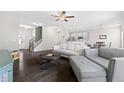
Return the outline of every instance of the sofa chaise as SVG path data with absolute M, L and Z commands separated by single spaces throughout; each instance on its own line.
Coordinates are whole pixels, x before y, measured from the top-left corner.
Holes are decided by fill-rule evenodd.
M 106 82 L 104 81 L 113 82 L 117 82 L 124 81 L 124 49 L 116 48 L 101 48 L 97 49 L 84 49 L 83 53 L 81 53 L 85 55 L 79 56 L 71 56 L 70 59 L 70 63 L 75 74 L 78 80 L 84 82 Z

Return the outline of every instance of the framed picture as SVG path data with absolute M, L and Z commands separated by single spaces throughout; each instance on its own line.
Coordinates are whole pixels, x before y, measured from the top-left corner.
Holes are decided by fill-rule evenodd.
M 107 35 L 99 35 L 99 39 L 107 39 Z

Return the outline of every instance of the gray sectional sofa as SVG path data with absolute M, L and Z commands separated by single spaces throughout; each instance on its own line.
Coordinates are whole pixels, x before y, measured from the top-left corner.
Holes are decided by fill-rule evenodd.
M 84 50 L 82 54 L 84 55 L 80 56 L 71 56 L 70 59 L 70 65 L 71 65 L 74 72 L 78 80 L 84 82 L 106 82 L 104 81 L 113 82 L 117 82 L 124 81 L 124 49 L 116 48 L 101 48 L 97 49 L 84 49 Z

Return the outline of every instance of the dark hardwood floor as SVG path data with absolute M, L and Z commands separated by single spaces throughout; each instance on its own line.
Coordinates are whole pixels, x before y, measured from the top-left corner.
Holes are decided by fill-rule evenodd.
M 57 60 L 58 64 L 56 65 L 51 66 L 48 70 L 45 70 L 41 69 L 38 61 L 37 58 L 39 54 L 45 54 L 51 52 L 49 49 L 49 51 L 45 51 L 33 53 L 28 51 L 29 50 L 21 50 L 20 53 L 20 61 L 14 62 L 14 82 L 77 82 L 77 80 L 69 64 L 69 60 L 65 58 L 58 58 Z

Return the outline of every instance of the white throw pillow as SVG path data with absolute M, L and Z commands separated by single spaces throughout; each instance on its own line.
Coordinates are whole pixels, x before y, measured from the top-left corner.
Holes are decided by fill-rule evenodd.
M 69 50 L 75 51 L 74 50 L 74 44 L 67 44 L 67 45 L 66 49 Z
M 81 49 L 81 45 L 77 45 L 79 44 L 75 45 L 74 51 L 79 52 Z
M 60 45 L 60 49 L 66 49 L 67 46 L 66 43 L 64 43 Z

